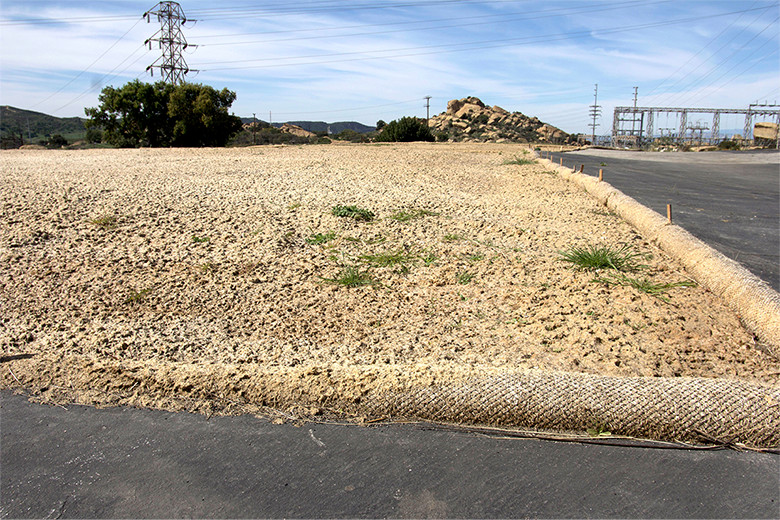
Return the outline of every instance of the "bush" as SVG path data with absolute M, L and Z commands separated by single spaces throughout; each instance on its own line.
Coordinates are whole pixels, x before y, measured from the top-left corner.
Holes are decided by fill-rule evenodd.
M 425 121 L 419 118 L 413 117 L 404 117 L 399 120 L 392 121 L 385 126 L 375 140 L 382 142 L 403 142 L 424 141 L 433 142 L 435 139 Z
M 86 132 L 85 140 L 89 143 L 93 144 L 102 143 L 103 133 L 100 129 L 94 128 L 89 128 Z
M 346 129 L 337 134 L 331 137 L 335 138 L 334 139 L 352 142 L 355 143 L 363 143 L 368 142 L 368 138 L 365 135 L 350 129 Z
M 724 140 L 719 143 L 717 147 L 720 150 L 739 150 L 740 148 L 739 144 L 736 141 L 732 140 Z
M 60 134 L 55 134 L 48 139 L 47 146 L 50 148 L 60 148 L 64 147 L 68 145 L 68 141 Z

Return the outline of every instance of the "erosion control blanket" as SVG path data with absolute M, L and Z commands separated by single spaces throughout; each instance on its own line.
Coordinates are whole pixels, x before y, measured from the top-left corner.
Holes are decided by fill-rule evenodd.
M 559 430 L 587 430 L 670 440 L 718 440 L 765 446 L 778 446 L 777 299 L 702 245 L 684 241 L 686 234 L 607 186 L 533 160 L 531 151 L 514 144 L 417 143 L 405 144 L 170 150 L 16 150 L 0 152 L 0 387 L 24 390 L 43 402 L 130 405 L 220 413 L 274 413 L 280 417 L 317 415 L 368 420 L 420 419 Z M 590 244 L 632 252 L 642 265 L 628 274 L 661 293 L 618 283 L 607 272 L 579 268 L 563 260 L 561 252 Z

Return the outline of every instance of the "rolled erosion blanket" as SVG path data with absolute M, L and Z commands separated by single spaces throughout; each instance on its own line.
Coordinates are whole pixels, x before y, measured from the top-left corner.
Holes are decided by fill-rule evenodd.
M 753 446 L 774 447 L 780 445 L 780 389 L 737 380 L 690 378 L 633 378 L 564 373 L 530 372 L 475 379 L 451 385 L 413 389 L 369 399 L 365 404 L 373 414 L 416 418 L 436 421 L 480 423 L 557 430 L 582 430 L 597 428 L 614 434 L 655 439 L 699 441 L 716 439 Z

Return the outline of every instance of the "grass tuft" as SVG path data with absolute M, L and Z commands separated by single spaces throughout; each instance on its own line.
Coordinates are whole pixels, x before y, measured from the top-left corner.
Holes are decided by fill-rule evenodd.
M 465 271 L 461 271 L 456 276 L 457 283 L 464 285 L 468 284 L 472 281 L 476 274 Z
M 145 299 L 147 295 L 151 293 L 152 289 L 150 288 L 145 288 L 140 291 L 136 292 L 137 291 L 132 291 L 129 297 L 125 301 L 125 303 L 140 303 Z
M 319 245 L 324 244 L 335 239 L 336 237 L 335 233 L 329 232 L 324 234 L 320 233 L 314 234 L 309 237 L 305 239 L 306 243 L 312 245 Z
M 516 157 L 513 159 L 504 161 L 503 165 L 525 165 L 534 164 L 536 161 L 533 159 L 529 159 L 521 157 Z
M 395 251 L 388 251 L 377 254 L 364 254 L 359 257 L 360 260 L 372 266 L 379 267 L 387 267 L 399 265 L 405 265 L 415 260 L 416 256 L 409 255 L 404 250 L 400 249 Z
M 110 215 L 99 217 L 92 220 L 91 221 L 92 224 L 97 226 L 103 229 L 112 229 L 116 227 L 118 221 L 116 216 Z
M 369 222 L 375 219 L 375 214 L 369 210 L 360 208 L 354 205 L 348 206 L 342 206 L 338 205 L 333 207 L 331 211 L 334 216 L 354 219 L 355 220 Z
M 667 303 L 670 303 L 670 299 L 664 294 L 673 288 L 686 287 L 697 287 L 696 282 L 689 280 L 679 282 L 663 283 L 657 283 L 647 278 L 633 278 L 621 273 L 617 274 L 608 273 L 607 275 L 595 278 L 592 282 L 603 283 L 609 285 L 628 286 L 650 295 L 658 298 Z
M 630 245 L 625 245 L 619 248 L 614 248 L 610 246 L 599 246 L 589 245 L 585 247 L 572 247 L 565 251 L 559 252 L 562 260 L 572 263 L 581 268 L 587 270 L 604 269 L 612 269 L 620 271 L 636 271 L 647 267 L 648 266 L 637 262 L 641 259 L 647 259 L 649 255 L 633 251 Z
M 210 238 L 206 236 L 200 237 L 193 235 L 192 238 L 192 242 L 195 243 L 205 243 L 210 241 Z
M 322 278 L 322 280 L 328 283 L 340 285 L 347 287 L 356 287 L 376 284 L 377 282 L 369 271 L 361 271 L 357 266 L 345 266 L 336 278 Z

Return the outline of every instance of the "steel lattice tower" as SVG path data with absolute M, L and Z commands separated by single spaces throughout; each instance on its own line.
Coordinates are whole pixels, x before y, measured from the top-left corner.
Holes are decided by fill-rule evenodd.
M 151 49 L 151 42 L 158 42 L 159 47 L 162 51 L 162 55 L 152 64 L 148 66 L 146 70 L 154 74 L 153 69 L 158 68 L 164 81 L 176 85 L 184 83 L 186 74 L 191 71 L 187 66 L 181 52 L 189 46 L 181 29 L 187 20 L 181 7 L 176 1 L 161 1 L 158 5 L 143 14 L 149 24 L 152 15 L 156 15 L 161 27 L 159 31 L 144 42 Z

